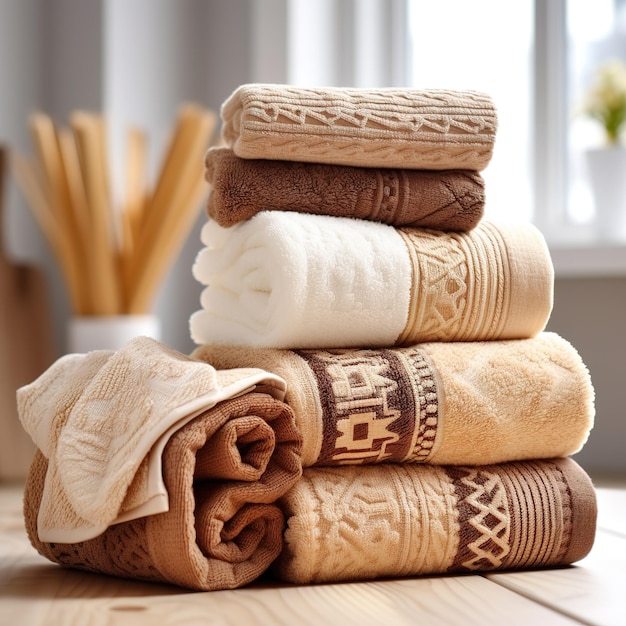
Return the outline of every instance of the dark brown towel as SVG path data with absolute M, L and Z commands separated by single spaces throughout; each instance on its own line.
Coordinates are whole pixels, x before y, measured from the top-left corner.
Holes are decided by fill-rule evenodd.
M 228 148 L 212 148 L 206 154 L 206 180 L 212 185 L 206 212 L 222 226 L 227 227 L 248 219 L 263 210 L 280 210 L 365 219 L 397 226 L 421 227 L 447 231 L 468 231 L 476 225 L 484 213 L 485 194 L 483 177 L 476 171 L 456 169 L 439 171 L 356 167 L 287 161 L 239 158 Z

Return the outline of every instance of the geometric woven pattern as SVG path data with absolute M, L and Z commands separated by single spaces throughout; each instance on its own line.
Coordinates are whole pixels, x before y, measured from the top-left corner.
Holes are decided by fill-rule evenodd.
M 463 341 L 478 336 L 483 340 L 497 339 L 501 335 L 507 319 L 511 296 L 511 270 L 509 265 L 507 248 L 500 233 L 487 222 L 483 222 L 481 226 L 468 233 L 448 233 L 444 236 L 438 232 L 415 231 L 410 229 L 399 230 L 407 245 L 414 270 L 414 289 L 412 293 L 409 313 L 405 329 L 396 343 L 400 345 L 408 345 L 426 340 L 431 341 Z
M 458 502 L 460 534 L 465 540 L 449 570 L 456 571 L 461 569 L 482 571 L 501 568 L 504 560 L 510 550 L 511 521 L 510 510 L 506 492 L 498 475 L 483 468 L 449 468 L 448 473 L 453 481 Z
M 355 464 L 381 462 L 401 462 L 408 459 L 425 461 L 430 454 L 437 434 L 438 414 L 438 402 L 434 375 L 423 352 L 415 348 L 404 353 L 383 349 L 369 350 L 296 351 L 309 365 L 317 383 L 322 411 L 323 441 L 317 465 Z
M 481 171 L 489 162 L 492 154 L 497 124 L 496 112 L 492 101 L 487 95 L 471 91 L 384 89 L 299 88 L 289 86 L 252 84 L 239 87 L 222 106 L 222 139 L 239 157 L 342 164 L 440 170 L 459 168 Z

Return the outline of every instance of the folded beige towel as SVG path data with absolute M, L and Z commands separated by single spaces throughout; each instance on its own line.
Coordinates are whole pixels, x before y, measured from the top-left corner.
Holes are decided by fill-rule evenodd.
M 483 215 L 485 202 L 484 181 L 479 172 L 467 170 L 453 170 L 437 171 L 356 167 L 261 159 L 242 159 L 226 148 L 213 148 L 207 151 L 205 176 L 211 188 L 207 204 L 207 214 L 222 226 L 227 227 L 248 219 L 263 210 L 279 210 L 359 218 L 399 226 L 421 227 L 447 231 L 467 231 L 474 228 Z
M 552 308 L 554 273 L 549 251 L 541 233 L 530 223 L 498 223 L 482 220 L 476 228 L 464 234 L 421 229 L 399 228 L 366 220 L 278 211 L 265 211 L 233 227 L 225 228 L 210 219 L 202 229 L 203 249 L 199 252 L 192 271 L 196 279 L 206 287 L 201 294 L 201 310 L 193 313 L 190 320 L 191 338 L 198 344 L 231 344 L 281 348 L 327 348 L 405 345 L 429 341 L 473 341 L 531 337 L 544 329 Z
M 268 84 L 249 84 L 238 87 L 222 105 L 222 137 L 239 157 L 312 162 L 358 166 L 416 169 L 457 169 L 484 170 L 492 156 L 497 126 L 497 117 L 494 103 L 488 95 L 473 91 L 423 90 L 400 88 L 367 89 L 345 88 L 313 88 Z
M 217 368 L 258 367 L 279 375 L 287 384 L 286 401 L 292 408 L 303 437 L 303 466 L 395 462 L 423 462 L 433 464 L 477 465 L 527 459 L 563 457 L 579 451 L 587 439 L 594 419 L 594 393 L 589 373 L 578 353 L 570 343 L 555 333 L 544 332 L 531 339 L 482 342 L 435 342 L 394 349 L 320 350 L 282 350 L 241 347 L 200 346 L 193 353 L 194 357 L 205 361 Z
M 239 481 L 251 440 L 256 441 L 253 454 L 264 453 L 253 465 L 262 471 L 276 452 L 279 440 L 293 457 L 287 477 L 287 465 L 281 472 L 276 491 L 297 478 L 300 461 L 300 443 L 295 431 L 293 414 L 284 402 L 285 382 L 278 377 L 258 369 L 217 370 L 202 361 L 192 359 L 148 337 L 138 337 L 117 351 L 97 351 L 63 356 L 37 379 L 17 392 L 20 421 L 48 462 L 37 519 L 37 535 L 42 542 L 74 543 L 94 538 L 115 523 L 168 511 L 173 496 L 166 488 L 162 474 L 163 450 L 174 433 L 199 416 L 203 416 L 205 436 L 215 454 L 220 454 L 222 467 L 230 456 L 232 470 Z M 260 412 L 244 419 L 246 426 L 240 433 L 241 420 L 231 423 L 227 410 L 214 410 L 222 401 L 254 392 L 262 392 L 285 413 L 271 426 Z M 257 480 L 259 471 L 254 470 L 251 480 Z M 276 424 L 284 431 L 279 437 Z M 235 512 L 228 510 L 228 519 Z
M 62 565 L 123 577 L 170 583 L 196 590 L 216 590 L 240 587 L 258 578 L 278 555 L 283 544 L 284 516 L 275 503 L 300 477 L 299 436 L 293 425 L 293 416 L 286 405 L 265 393 L 250 392 L 215 405 L 174 432 L 167 442 L 162 455 L 162 477 L 170 502 L 166 511 L 110 525 L 102 534 L 88 540 L 65 543 L 43 540 L 37 528 L 51 465 L 41 452 L 37 450 L 27 481 L 24 496 L 25 522 L 30 541 L 40 554 Z M 61 491 L 52 496 L 63 496 Z
M 590 551 L 594 540 L 596 523 L 596 499 L 593 485 L 585 473 L 571 458 L 473 467 L 459 467 L 395 464 L 362 467 L 306 468 L 302 478 L 280 501 L 288 520 L 283 552 L 271 568 L 280 579 L 298 584 L 435 574 L 562 566 L 580 560 Z

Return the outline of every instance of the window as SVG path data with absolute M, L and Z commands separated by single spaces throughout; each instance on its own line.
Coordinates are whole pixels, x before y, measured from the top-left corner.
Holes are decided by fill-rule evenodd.
M 594 75 L 600 66 L 615 59 L 626 60 L 626 0 L 596 0 L 592 3 L 584 0 L 567 0 L 567 29 L 568 59 L 567 76 L 571 106 L 571 122 L 568 137 L 569 142 L 568 159 L 568 190 L 567 200 L 572 219 L 581 223 L 590 223 L 594 217 L 595 209 L 593 196 L 590 189 L 588 164 L 585 158 L 587 149 L 603 146 L 604 138 L 599 125 L 582 114 L 585 93 L 594 79 Z
M 411 85 L 459 88 L 473 88 L 487 92 L 493 97 L 499 114 L 499 127 L 492 161 L 484 174 L 487 192 L 486 215 L 532 219 L 552 242 L 594 238 L 594 202 L 590 186 L 585 150 L 601 143 L 599 126 L 581 114 L 583 96 L 597 67 L 609 59 L 626 57 L 626 0 L 528 0 L 521 2 L 442 0 L 432 3 L 421 0 L 407 0 L 409 9 L 410 55 L 412 67 L 409 80 Z
M 401 85 L 429 88 L 477 89 L 491 94 L 498 110 L 499 126 L 492 160 L 484 173 L 487 189 L 486 215 L 534 221 L 552 244 L 594 243 L 594 209 L 584 154 L 585 147 L 597 140 L 597 131 L 577 113 L 581 96 L 596 65 L 609 57 L 626 57 L 626 0 L 521 0 L 512 3 L 499 0 L 331 0 L 287 0 L 289 67 L 286 80 L 294 84 L 320 84 L 367 87 Z
M 425 2 L 421 0 L 408 0 L 410 83 L 418 88 L 439 88 L 480 90 L 491 95 L 498 111 L 498 128 L 492 161 L 484 172 L 486 191 L 486 214 L 491 216 L 506 215 L 528 220 L 533 216 L 531 157 L 532 138 L 530 131 L 533 84 L 532 78 L 533 8 L 532 2 L 503 2 L 499 0 L 440 0 L 436 2 Z

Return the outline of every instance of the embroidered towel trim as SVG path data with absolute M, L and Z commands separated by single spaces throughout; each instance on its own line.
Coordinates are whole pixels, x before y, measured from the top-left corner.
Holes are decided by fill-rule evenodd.
M 562 566 L 579 560 L 588 554 L 594 542 L 597 511 L 595 491 L 589 477 L 571 458 L 471 467 L 395 464 L 332 468 L 306 468 L 301 479 L 280 501 L 288 520 L 283 551 L 271 569 L 278 578 L 292 583 L 303 584 L 452 573 L 461 573 Z
M 468 170 L 449 170 L 441 171 L 356 167 L 261 159 L 241 159 L 231 150 L 222 147 L 208 149 L 205 160 L 205 177 L 211 188 L 206 206 L 208 215 L 221 226 L 228 227 L 249 219 L 262 210 L 280 210 L 358 218 L 399 226 L 419 227 L 448 231 L 468 231 L 475 227 L 483 216 L 485 200 L 484 180 L 479 172 Z
M 302 457 L 304 467 L 355 464 L 416 462 L 443 465 L 476 465 L 543 458 L 564 457 L 578 452 L 587 440 L 595 417 L 594 391 L 588 370 L 574 346 L 554 332 L 543 332 L 531 339 L 477 342 L 433 342 L 392 349 L 283 350 L 229 346 L 201 345 L 192 355 L 218 368 L 259 367 L 279 375 L 287 384 L 286 402 L 291 406 L 303 438 Z
M 224 400 L 254 391 L 264 391 L 280 401 L 284 398 L 285 382 L 278 377 L 259 369 L 242 369 L 217 372 L 211 365 L 190 358 L 148 337 L 138 337 L 117 351 L 98 351 L 63 356 L 36 380 L 18 390 L 17 399 L 20 420 L 38 448 L 49 461 L 38 519 L 38 533 L 42 541 L 70 543 L 93 538 L 114 523 L 167 511 L 169 496 L 162 479 L 162 461 L 163 449 L 173 434 L 191 420 Z
M 475 91 L 423 90 L 400 88 L 364 89 L 350 88 L 312 88 L 270 84 L 245 84 L 236 89 L 221 106 L 222 139 L 241 158 L 274 159 L 358 166 L 440 170 L 457 169 L 483 170 L 491 160 L 497 128 L 497 116 L 493 100 L 486 94 Z

